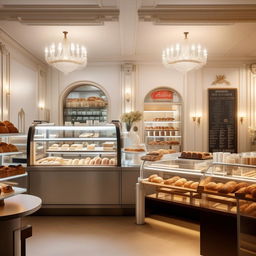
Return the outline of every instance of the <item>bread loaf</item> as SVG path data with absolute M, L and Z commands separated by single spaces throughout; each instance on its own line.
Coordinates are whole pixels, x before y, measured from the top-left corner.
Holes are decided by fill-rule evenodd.
M 208 190 L 216 190 L 217 186 L 218 185 L 214 182 L 209 182 L 209 183 L 205 185 L 205 188 Z
M 190 187 L 190 188 L 195 189 L 197 189 L 199 184 L 199 182 L 193 182 Z
M 151 182 L 152 180 L 153 179 L 159 176 L 156 174 L 152 174 L 154 175 L 150 175 L 148 178 L 148 181 Z
M 182 178 L 178 180 L 174 183 L 174 186 L 181 186 L 179 187 L 184 186 L 184 184 L 185 184 L 187 180 L 184 178 Z
M 256 188 L 252 190 L 251 194 L 254 199 L 256 199 Z
M 247 185 L 249 184 L 245 182 L 242 182 L 238 183 L 235 187 L 234 192 L 238 191 L 239 190 L 242 188 L 249 186 Z
M 170 178 L 165 181 L 166 183 L 164 184 L 170 185 L 174 183 L 175 182 L 181 178 L 179 176 L 175 176 L 171 178 Z
M 185 181 L 184 187 L 186 188 L 190 188 L 190 187 L 194 181 L 187 181 L 186 183 Z
M 243 187 L 241 188 L 234 193 L 241 194 L 245 194 L 246 192 L 246 187 Z
M 256 188 L 256 184 L 253 184 L 247 187 L 246 188 L 246 193 L 250 194 L 253 190 L 254 189 Z
M 164 180 L 160 177 L 156 177 L 152 179 L 151 178 L 151 182 L 158 183 L 162 183 L 163 181 Z
M 235 185 L 229 184 L 227 183 L 222 186 L 220 186 L 220 188 L 218 190 L 219 193 L 227 194 L 232 192 L 234 189 Z

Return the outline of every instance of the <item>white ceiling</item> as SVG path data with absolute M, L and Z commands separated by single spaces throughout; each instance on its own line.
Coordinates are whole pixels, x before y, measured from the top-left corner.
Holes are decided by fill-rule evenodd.
M 210 59 L 256 59 L 256 23 L 238 23 L 230 25 L 200 26 L 177 26 L 155 25 L 150 22 L 138 22 L 137 11 L 139 5 L 151 2 L 151 0 L 105 0 L 104 2 L 111 5 L 116 3 L 120 8 L 120 13 L 119 22 L 105 22 L 104 26 L 31 26 L 22 24 L 17 21 L 0 21 L 0 28 L 7 33 L 35 56 L 43 61 L 44 59 L 44 48 L 49 44 L 62 39 L 62 31 L 68 31 L 70 40 L 86 45 L 88 53 L 88 62 L 101 61 L 161 61 L 161 52 L 163 48 L 169 44 L 182 40 L 184 31 L 190 32 L 189 37 L 191 41 L 199 42 L 207 47 Z M 1 0 L 0 4 L 13 3 L 20 3 L 20 1 L 7 1 Z M 159 3 L 165 4 L 168 0 L 158 0 Z M 88 3 L 101 2 L 94 0 L 87 0 Z M 75 1 L 71 4 L 80 3 L 84 1 Z M 221 2 L 228 3 L 233 2 L 226 0 Z M 54 0 L 54 3 L 60 3 L 61 1 Z M 248 0 L 248 4 L 256 1 Z M 36 2 L 27 0 L 26 3 Z M 233 3 L 242 3 L 238 0 Z M 194 2 L 203 3 L 199 0 Z M 168 3 L 176 1 L 169 0 Z M 183 0 L 184 4 L 187 1 Z M 45 1 L 40 2 L 45 4 Z

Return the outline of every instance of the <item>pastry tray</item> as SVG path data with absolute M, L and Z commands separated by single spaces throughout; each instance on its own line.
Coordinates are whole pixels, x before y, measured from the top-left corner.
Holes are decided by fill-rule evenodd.
M 190 160 L 209 160 L 213 159 L 213 157 L 201 158 L 203 159 L 192 158 L 178 157 L 179 159 Z
M 6 181 L 9 180 L 23 177 L 27 176 L 27 172 L 25 172 L 25 173 L 17 175 L 10 176 L 2 178 L 0 178 L 0 182 Z
M 0 196 L 0 200 L 4 200 L 5 199 L 16 195 L 19 194 L 25 193 L 27 190 L 25 188 L 13 187 L 13 189 L 14 191 L 10 193 L 6 193 L 4 195 L 3 192 Z

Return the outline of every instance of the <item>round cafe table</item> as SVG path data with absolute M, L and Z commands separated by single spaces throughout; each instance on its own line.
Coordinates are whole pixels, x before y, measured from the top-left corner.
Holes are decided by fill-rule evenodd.
M 31 226 L 25 227 L 21 227 L 21 218 L 29 215 L 35 212 L 40 208 L 42 203 L 41 199 L 35 196 L 31 195 L 24 194 L 20 194 L 8 198 L 4 200 L 4 205 L 0 206 L 0 255 L 7 256 L 25 256 L 25 244 L 24 246 L 26 236 L 28 237 L 32 235 L 32 230 Z

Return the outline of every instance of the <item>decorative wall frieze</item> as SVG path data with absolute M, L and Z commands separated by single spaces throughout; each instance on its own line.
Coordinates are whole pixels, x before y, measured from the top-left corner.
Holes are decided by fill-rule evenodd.
M 182 24 L 214 24 L 230 24 L 238 22 L 256 22 L 256 4 L 250 4 L 228 5 L 166 5 L 162 4 L 149 7 L 142 7 L 138 10 L 139 20 L 144 21 L 152 22 L 158 25 L 169 24 L 175 24 L 173 25 Z
M 1 5 L 0 10 L 0 20 L 17 21 L 23 24 L 30 25 L 103 25 L 105 21 L 118 21 L 119 17 L 119 9 L 114 6 L 104 6 L 96 4 L 97 5 Z
M 230 85 L 230 82 L 226 79 L 225 75 L 216 75 L 216 76 L 215 80 L 210 84 L 213 85 L 217 85 L 221 84 Z

